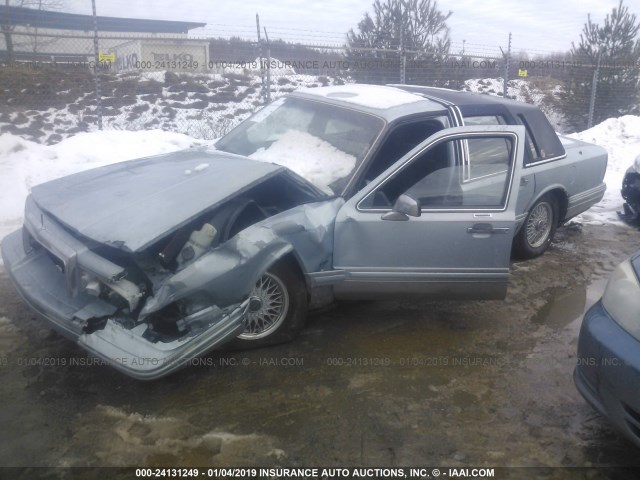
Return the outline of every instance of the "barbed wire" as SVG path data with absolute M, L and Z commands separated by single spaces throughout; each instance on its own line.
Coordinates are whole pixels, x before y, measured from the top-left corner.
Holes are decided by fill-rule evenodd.
M 298 88 L 354 82 L 376 84 L 412 84 L 442 87 L 513 98 L 541 106 L 558 131 L 568 131 L 576 118 L 586 117 L 597 65 L 588 57 L 558 59 L 558 53 L 532 48 L 512 48 L 510 65 L 500 46 L 472 42 L 452 43 L 448 52 L 436 53 L 420 49 L 404 49 L 391 43 L 387 48 L 349 47 L 345 39 L 334 43 L 333 32 L 277 28 L 269 29 L 271 54 L 262 53 L 253 30 L 246 40 L 235 41 L 214 28 L 198 34 L 148 34 L 99 32 L 99 58 L 105 59 L 98 68 L 102 84 L 101 113 L 96 107 L 96 91 L 90 73 L 94 65 L 93 35 L 88 33 L 17 29 L 12 32 L 15 50 L 9 53 L 0 36 L 0 80 L 4 88 L 0 92 L 0 133 L 7 132 L 50 143 L 72 134 L 97 128 L 97 117 L 101 114 L 105 128 L 132 129 L 163 128 L 202 138 L 217 138 L 266 103 L 261 92 L 268 91 L 272 99 Z M 605 109 L 608 95 L 620 95 L 632 102 L 637 90 L 606 91 L 602 86 L 595 107 Z M 297 31 L 310 36 L 307 41 L 277 43 L 273 40 L 280 32 Z M 612 64 L 604 61 L 599 66 L 603 83 L 607 73 L 623 69 L 637 72 L 637 65 Z M 573 103 L 562 99 L 563 91 L 571 84 L 579 85 L 582 90 Z M 265 85 L 261 72 L 265 69 L 271 70 L 271 82 Z

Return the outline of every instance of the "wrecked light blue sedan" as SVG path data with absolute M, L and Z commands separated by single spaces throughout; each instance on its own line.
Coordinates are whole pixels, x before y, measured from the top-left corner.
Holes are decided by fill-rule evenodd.
M 272 344 L 292 339 L 303 327 L 307 310 L 338 299 L 395 298 L 402 296 L 478 299 L 499 299 L 506 294 L 512 245 L 518 245 L 527 257 L 541 254 L 549 245 L 557 224 L 585 210 L 602 197 L 606 151 L 579 141 L 565 148 L 536 107 L 476 95 L 436 90 L 349 85 L 299 91 L 266 107 L 218 141 L 213 151 L 191 150 L 115 164 L 65 177 L 34 187 L 26 203 L 24 226 L 2 241 L 2 254 L 7 272 L 24 300 L 58 331 L 119 370 L 138 379 L 154 379 L 170 373 L 218 346 L 229 345 L 239 348 Z M 532 134 L 529 126 L 516 122 L 523 111 L 554 137 Z M 460 96 L 460 106 L 438 95 Z

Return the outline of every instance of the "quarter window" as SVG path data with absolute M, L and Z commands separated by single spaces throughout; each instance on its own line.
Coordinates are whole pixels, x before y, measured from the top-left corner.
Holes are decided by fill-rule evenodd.
M 464 117 L 464 122 L 465 126 L 486 125 L 503 125 L 507 123 L 502 116 L 498 115 L 479 115 L 475 116 Z
M 547 160 L 561 156 L 565 154 L 564 148 L 555 132 L 542 112 L 536 110 L 529 112 L 526 116 L 522 114 L 517 115 L 526 129 L 526 143 L 529 147 L 531 154 L 530 160 L 526 163 L 532 163 Z

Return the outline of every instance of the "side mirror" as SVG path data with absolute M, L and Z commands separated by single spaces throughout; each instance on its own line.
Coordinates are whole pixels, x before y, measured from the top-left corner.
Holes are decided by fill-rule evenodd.
M 383 220 L 398 221 L 405 221 L 409 220 L 409 216 L 414 217 L 421 217 L 421 208 L 419 200 L 413 198 L 407 195 L 403 194 L 399 196 L 394 204 L 392 211 L 385 214 L 381 217 Z

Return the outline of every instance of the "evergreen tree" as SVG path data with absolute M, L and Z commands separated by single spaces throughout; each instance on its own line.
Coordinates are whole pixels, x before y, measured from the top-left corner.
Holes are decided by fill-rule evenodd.
M 572 67 L 567 78 L 563 84 L 563 91 L 560 95 L 560 108 L 564 116 L 568 127 L 573 130 L 582 130 L 587 128 L 589 108 L 593 81 L 593 73 L 599 64 L 593 123 L 595 125 L 610 117 L 618 117 L 622 115 L 640 113 L 639 96 L 640 61 L 640 40 L 638 36 L 640 27 L 635 14 L 631 14 L 621 0 L 618 7 L 613 9 L 606 17 L 602 26 L 594 23 L 589 15 L 581 33 L 579 45 L 572 44 L 571 51 L 572 63 L 580 66 Z

